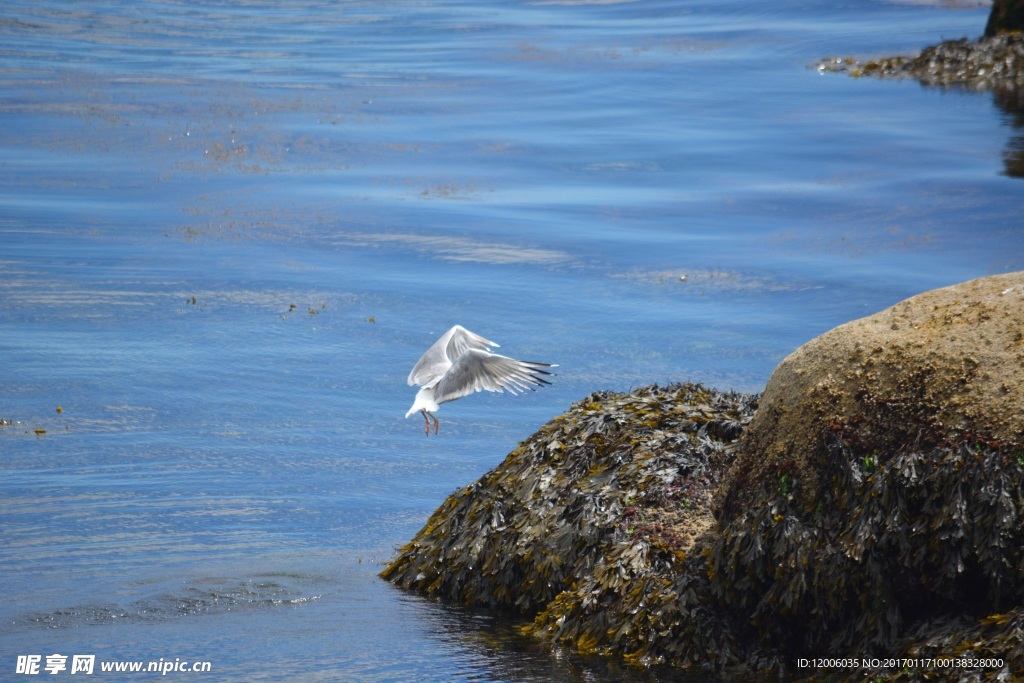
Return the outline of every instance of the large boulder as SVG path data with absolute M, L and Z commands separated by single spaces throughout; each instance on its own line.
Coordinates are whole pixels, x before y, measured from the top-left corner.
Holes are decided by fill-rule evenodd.
M 737 456 L 716 497 L 717 528 L 709 535 L 707 569 L 717 611 L 743 617 L 739 641 L 755 642 L 779 654 L 780 669 L 825 651 L 844 657 L 945 658 L 972 663 L 959 670 L 924 672 L 967 680 L 1004 680 L 1024 666 L 1024 296 L 1024 272 L 989 277 L 918 295 L 875 315 L 840 326 L 801 347 L 782 362 L 770 378 L 758 410 L 741 438 Z M 899 668 L 888 670 L 862 665 L 841 675 L 853 679 L 869 674 L 877 680 L 901 680 Z
M 885 458 L 912 444 L 924 448 L 973 440 L 994 446 L 1024 443 L 1024 271 L 988 277 L 918 295 L 876 314 L 840 326 L 803 345 L 780 363 L 766 385 L 759 410 L 741 440 L 739 456 L 717 497 L 718 517 L 727 521 L 747 509 L 757 489 L 778 487 L 780 478 L 810 505 L 831 482 L 822 478 L 829 436 L 838 435 L 859 452 Z

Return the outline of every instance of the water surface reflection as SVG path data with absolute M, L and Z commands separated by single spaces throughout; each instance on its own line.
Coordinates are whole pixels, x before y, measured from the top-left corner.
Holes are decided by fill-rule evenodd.
M 432 601 L 414 596 L 404 596 L 403 600 L 413 605 L 422 617 L 430 634 L 444 645 L 455 645 L 459 650 L 474 653 L 463 674 L 467 680 L 534 681 L 556 681 L 570 683 L 709 683 L 728 679 L 696 671 L 688 672 L 664 666 L 646 667 L 626 664 L 620 659 L 581 654 L 568 648 L 551 646 L 520 631 L 527 620 L 488 610 L 468 608 Z
M 997 89 L 993 95 L 994 102 L 1005 113 L 1012 131 L 1024 131 L 1024 87 L 1016 89 Z M 1005 172 L 1007 176 L 1018 178 L 1024 178 L 1024 132 L 1018 133 L 1014 132 L 1008 141 L 1004 153 Z

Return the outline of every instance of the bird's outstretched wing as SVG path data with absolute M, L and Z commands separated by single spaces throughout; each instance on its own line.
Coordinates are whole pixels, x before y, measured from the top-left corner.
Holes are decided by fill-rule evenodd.
M 551 374 L 542 368 L 553 367 L 549 364 L 517 360 L 475 348 L 470 348 L 458 358 L 441 378 L 435 388 L 434 399 L 438 404 L 457 399 L 482 390 L 497 392 L 508 391 L 513 394 L 533 389 L 531 385 L 542 386 L 550 383 L 542 377 Z
M 427 386 L 438 381 L 461 356 L 471 349 L 486 351 L 490 347 L 498 347 L 499 345 L 481 336 L 471 332 L 459 325 L 455 325 L 440 338 L 426 351 L 413 368 L 408 377 L 407 383 L 411 385 Z

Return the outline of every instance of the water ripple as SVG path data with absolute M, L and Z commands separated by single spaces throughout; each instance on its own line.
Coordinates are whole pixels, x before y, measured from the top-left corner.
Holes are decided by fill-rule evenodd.
M 26 613 L 14 618 L 9 625 L 16 629 L 28 627 L 48 629 L 63 629 L 124 623 L 142 623 L 161 622 L 202 615 L 212 615 L 235 611 L 254 611 L 286 607 L 297 607 L 320 599 L 323 595 L 306 593 L 308 586 L 295 585 L 308 582 L 303 576 L 299 582 L 292 577 L 267 576 L 244 579 L 211 578 L 184 585 L 178 591 L 161 593 L 123 605 L 111 603 L 88 603 L 55 609 L 51 611 Z

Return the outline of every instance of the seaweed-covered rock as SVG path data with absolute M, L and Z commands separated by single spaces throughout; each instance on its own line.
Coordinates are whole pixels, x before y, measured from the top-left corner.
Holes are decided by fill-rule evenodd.
M 844 58 L 834 57 L 821 61 L 818 65 L 819 72 L 843 72 L 855 77 L 868 76 L 898 78 L 915 78 L 925 85 L 964 88 L 975 90 L 988 90 L 1018 92 L 1024 87 L 1024 35 L 1017 32 L 987 36 L 974 41 L 968 39 L 948 40 L 926 48 L 916 56 L 894 56 L 865 61 L 850 57 Z
M 612 591 L 623 587 L 629 568 L 623 545 L 657 543 L 672 557 L 689 549 L 698 535 L 711 526 L 710 500 L 721 475 L 732 460 L 736 439 L 751 416 L 757 401 L 754 396 L 716 392 L 698 385 L 684 384 L 661 388 L 654 386 L 624 394 L 599 392 L 573 405 L 567 412 L 551 421 L 478 481 L 454 493 L 430 518 L 425 526 L 381 575 L 399 585 L 468 604 L 509 608 L 531 614 L 543 609 L 563 591 L 582 581 L 597 564 L 611 562 L 625 573 L 610 583 Z M 608 559 L 614 550 L 622 560 Z
M 843 72 L 855 77 L 868 76 L 883 78 L 915 78 L 923 85 L 992 93 L 995 104 L 1008 115 L 1011 126 L 1018 129 L 1024 126 L 1024 32 L 1024 0 L 996 0 L 984 37 L 973 41 L 968 39 L 950 40 L 926 48 L 913 57 L 901 55 L 870 60 L 834 57 L 821 61 L 817 66 L 819 72 Z M 1006 175 L 1012 177 L 1024 177 L 1024 140 L 1018 135 L 1009 140 L 1003 155 Z
M 868 318 L 844 325 L 804 346 L 781 363 L 760 399 L 688 384 L 646 388 L 626 394 L 597 392 L 550 422 L 479 481 L 453 494 L 381 575 L 402 586 L 461 602 L 514 609 L 534 617 L 530 633 L 589 652 L 619 655 L 632 662 L 707 668 L 757 679 L 902 681 L 915 680 L 1007 681 L 1024 670 L 1024 275 L 1013 273 L 922 294 Z M 822 657 L 850 665 L 817 670 L 797 663 Z M 717 518 L 711 516 L 712 492 L 717 489 Z
M 768 381 L 758 413 L 743 436 L 739 457 L 718 494 L 716 503 L 725 524 L 748 510 L 756 491 L 775 490 L 785 480 L 803 505 L 815 506 L 833 484 L 826 467 L 828 434 L 839 434 L 858 451 L 878 459 L 880 464 L 904 448 L 959 444 L 963 440 L 981 440 L 994 446 L 1024 443 L 1024 271 L 988 277 L 917 295 L 879 313 L 839 326 L 801 347 L 781 362 Z
M 993 677 L 1024 668 L 1024 636 L 1018 629 L 1024 598 L 1024 450 L 1007 448 L 993 449 L 981 444 L 902 450 L 883 460 L 857 453 L 835 436 L 824 471 L 831 482 L 812 509 L 800 504 L 794 495 L 780 490 L 764 495 L 714 537 L 709 554 L 710 588 L 720 609 L 749 615 L 749 627 L 740 634 L 780 653 L 783 665 L 824 651 L 846 657 L 909 658 L 940 650 L 935 643 L 957 644 L 939 657 L 999 658 L 1002 663 L 962 667 L 959 673 Z M 870 673 L 896 676 L 900 666 L 891 671 Z M 948 666 L 936 676 L 949 675 Z
M 1015 129 L 1024 126 L 1024 35 L 1020 31 L 1004 32 L 1007 21 L 1024 21 L 1024 0 L 1011 0 L 1001 3 L 996 1 L 985 37 L 972 41 L 967 39 L 949 40 L 926 48 L 917 56 L 896 56 L 864 61 L 853 57 L 825 59 L 818 64 L 819 72 L 844 72 L 855 77 L 868 76 L 883 78 L 916 78 L 922 85 L 992 92 L 995 104 L 1009 116 L 1010 123 Z M 1019 135 L 1010 138 L 1003 154 L 1006 176 L 1024 178 L 1024 145 Z
M 924 293 L 870 317 L 842 325 L 803 346 L 780 363 L 768 383 L 757 413 L 741 439 L 738 454 L 715 499 L 719 526 L 708 542 L 710 587 L 719 609 L 749 616 L 748 624 L 734 635 L 741 642 L 755 641 L 779 653 L 782 664 L 825 651 L 841 656 L 913 657 L 915 652 L 937 652 L 936 643 L 958 643 L 959 650 L 999 656 L 1000 666 L 960 671 L 965 680 L 995 679 L 1024 666 L 1024 638 L 1017 629 L 1024 595 L 1024 273 L 1010 273 Z M 881 679 L 899 680 L 898 672 L 869 671 Z M 915 672 L 941 680 L 950 670 Z

